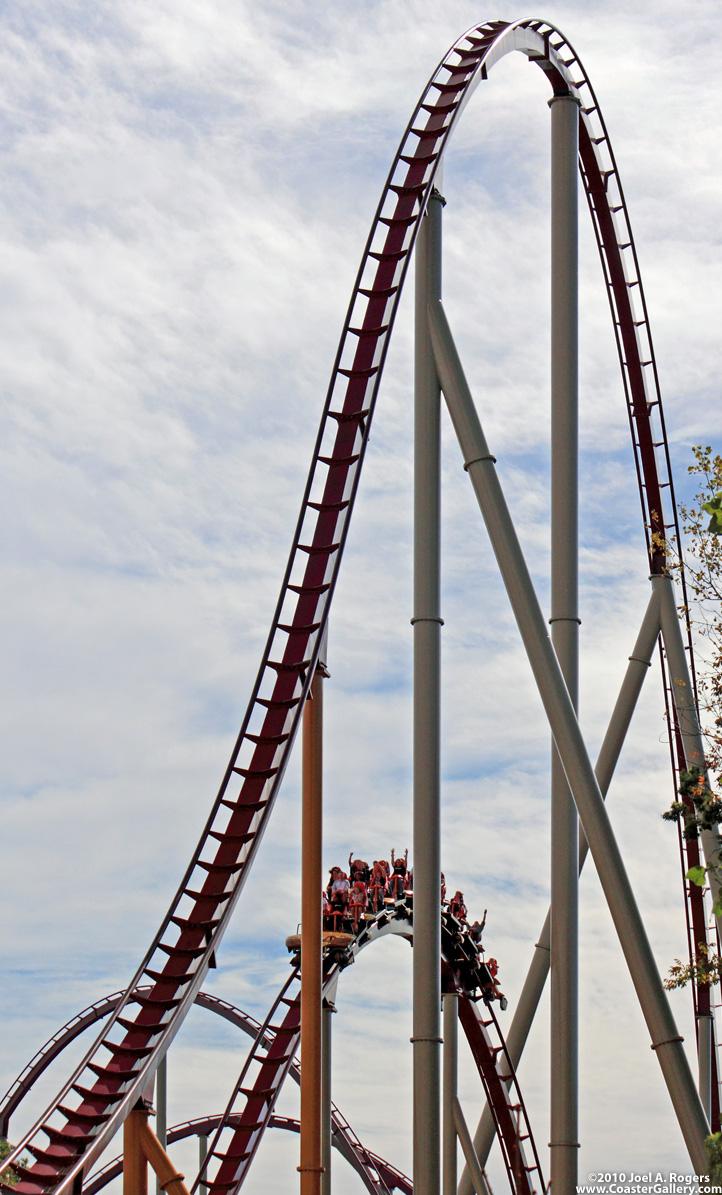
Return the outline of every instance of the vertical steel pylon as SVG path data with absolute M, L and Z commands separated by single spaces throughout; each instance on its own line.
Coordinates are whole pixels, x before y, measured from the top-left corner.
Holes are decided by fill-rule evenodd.
M 415 428 L 414 508 L 414 611 L 412 620 L 414 648 L 413 839 L 414 893 L 413 991 L 413 1175 L 415 1195 L 439 1195 L 440 1173 L 440 870 L 440 583 L 440 388 L 429 335 L 427 313 L 429 303 L 441 299 L 441 220 L 443 201 L 437 190 L 433 192 L 420 230 L 416 249 Z
M 551 618 L 551 639 L 574 709 L 578 707 L 579 643 L 578 578 L 578 220 L 577 207 L 578 101 L 568 94 L 550 99 L 551 119 Z M 554 1195 L 574 1195 L 577 1179 L 578 1123 L 578 819 L 561 760 L 552 740 L 551 779 L 551 1033 L 550 1174 Z

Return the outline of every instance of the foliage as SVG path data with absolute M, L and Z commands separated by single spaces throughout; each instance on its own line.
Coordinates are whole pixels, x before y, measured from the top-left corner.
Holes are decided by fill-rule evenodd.
M 711 830 L 722 821 L 722 799 L 713 793 L 699 768 L 694 766 L 688 771 L 681 771 L 680 777 L 679 795 L 687 800 L 673 802 L 668 810 L 662 814 L 663 819 L 677 822 L 684 818 L 684 826 L 683 835 L 686 840 L 697 840 L 700 830 Z
M 4 1138 L 0 1137 L 0 1164 L 12 1153 L 15 1147 Z M 12 1168 L 2 1174 L 2 1179 L 3 1183 L 9 1186 L 16 1186 L 19 1181 L 19 1177 Z M 23 1156 L 20 1160 L 20 1164 L 24 1166 L 28 1166 L 28 1158 Z
M 692 599 L 689 612 L 693 626 L 707 646 L 706 658 L 699 676 L 700 714 L 704 724 L 702 729 L 706 739 L 706 756 L 709 769 L 717 775 L 718 784 L 722 784 L 722 455 L 713 455 L 710 447 L 698 445 L 693 448 L 694 462 L 687 469 L 698 481 L 698 490 L 690 506 L 679 505 L 683 533 L 686 537 L 685 574 Z
M 717 1185 L 722 1184 L 722 1132 L 717 1132 L 712 1134 L 705 1139 L 705 1147 L 709 1168 L 709 1178 L 710 1184 Z
M 680 544 L 664 543 L 671 573 L 680 574 L 684 566 L 689 606 L 679 611 L 687 615 L 703 650 L 698 672 L 699 711 L 708 771 L 715 775 L 718 786 L 722 785 L 722 456 L 712 454 L 711 447 L 698 445 L 692 448 L 694 463 L 687 468 L 697 481 L 697 492 L 690 505 L 679 504 L 682 529 L 687 544 L 683 566 Z M 682 823 L 685 841 L 697 840 L 701 830 L 714 830 L 722 821 L 722 798 L 713 792 L 708 779 L 698 767 L 680 771 L 679 796 L 662 815 L 665 820 Z M 667 989 L 683 987 L 691 981 L 703 985 L 717 984 L 722 977 L 722 958 L 710 953 L 706 943 L 699 943 L 693 960 L 685 964 L 676 959 L 664 984 Z M 685 879 L 703 888 L 710 871 L 719 884 L 721 892 L 713 907 L 714 916 L 722 917 L 722 858 L 710 864 L 690 867 Z M 722 1167 L 722 1145 L 716 1141 L 715 1147 Z
M 720 982 L 722 975 L 722 957 L 716 954 L 711 954 L 708 945 L 699 942 L 694 960 L 688 963 L 682 963 L 678 958 L 670 968 L 670 973 L 663 986 L 668 990 L 685 987 L 688 983 L 694 981 L 697 985 L 712 986 Z

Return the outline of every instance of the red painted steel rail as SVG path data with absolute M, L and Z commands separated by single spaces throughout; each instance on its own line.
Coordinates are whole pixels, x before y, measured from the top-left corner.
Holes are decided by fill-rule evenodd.
M 513 22 L 487 22 L 471 29 L 453 45 L 432 75 L 406 129 L 389 173 L 364 251 L 341 336 L 288 564 L 247 713 L 201 838 L 159 930 L 108 1025 L 37 1124 L 19 1145 L 14 1158 L 27 1151 L 35 1158 L 15 1189 L 18 1195 L 61 1195 L 97 1159 L 134 1104 L 192 1005 L 247 878 L 284 773 L 314 669 L 339 570 L 395 314 L 417 232 L 443 152 L 471 94 L 501 57 L 518 50 L 541 68 L 556 94 L 572 94 L 581 100 L 580 168 L 600 249 L 620 355 L 652 572 L 665 569 L 663 538 L 674 521 L 666 522 L 662 491 L 672 489 L 654 356 L 636 254 L 616 164 L 594 92 L 576 53 L 557 29 L 540 19 Z
M 458 1015 L 481 1079 L 492 1115 L 511 1190 L 516 1195 L 543 1194 L 546 1189 L 539 1158 L 522 1094 L 491 999 L 478 999 L 475 946 L 466 927 L 448 913 L 442 915 L 442 990 L 458 994 Z
M 9 1137 L 10 1119 L 40 1077 L 55 1059 L 88 1028 L 102 1020 L 114 1012 L 123 996 L 124 991 L 118 991 L 102 998 L 75 1015 L 44 1043 L 24 1068 L 0 1101 L 0 1137 Z M 248 1014 L 221 998 L 205 991 L 200 991 L 195 998 L 196 1005 L 215 1013 L 253 1037 L 260 1028 L 260 1024 Z M 149 993 L 152 988 L 141 989 L 141 994 Z

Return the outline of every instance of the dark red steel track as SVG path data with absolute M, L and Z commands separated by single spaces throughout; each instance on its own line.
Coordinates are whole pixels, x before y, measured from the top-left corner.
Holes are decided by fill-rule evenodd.
M 652 572 L 664 571 L 663 538 L 675 520 L 671 500 L 668 522 L 662 492 L 672 487 L 653 348 L 637 259 L 618 172 L 596 98 L 578 56 L 560 33 L 542 20 L 510 22 L 487 22 L 471 29 L 453 45 L 433 74 L 413 114 L 389 173 L 365 248 L 339 344 L 290 556 L 260 667 L 243 724 L 203 833 L 167 914 L 110 1022 L 38 1123 L 18 1146 L 17 1156 L 27 1150 L 35 1159 L 15 1189 L 18 1195 L 49 1195 L 66 1191 L 97 1158 L 125 1118 L 192 1005 L 247 878 L 285 770 L 311 680 L 340 565 L 394 319 L 417 232 L 443 152 L 471 94 L 500 58 L 516 49 L 540 66 L 555 94 L 572 94 L 581 100 L 580 169 L 600 249 L 620 357 Z
M 113 1012 L 124 993 L 116 992 L 96 1002 L 75 1016 L 55 1033 L 34 1056 L 0 1102 L 0 1135 L 7 1136 L 11 1117 L 48 1066 L 84 1031 Z M 374 1195 L 389 1195 L 397 1189 L 404 1195 L 412 1195 L 412 1182 L 402 1172 L 363 1145 L 337 1106 L 332 1104 L 332 1137 L 335 1145 Z M 215 1013 L 270 1049 L 274 1037 L 273 1030 L 264 1031 L 264 1026 L 242 1010 L 214 995 L 201 991 L 196 998 L 196 1005 Z M 215 1135 L 224 1118 L 217 1115 L 189 1121 L 168 1130 L 167 1140 L 170 1145 L 191 1135 Z M 121 1157 L 114 1159 L 93 1175 L 83 1188 L 85 1195 L 95 1195 L 122 1172 L 123 1161 Z M 298 1122 L 272 1114 L 267 1127 L 279 1127 L 299 1132 Z M 231 1114 L 226 1121 L 231 1130 L 242 1127 L 241 1116 Z M 294 1058 L 290 1071 L 296 1082 L 300 1082 L 300 1065 Z

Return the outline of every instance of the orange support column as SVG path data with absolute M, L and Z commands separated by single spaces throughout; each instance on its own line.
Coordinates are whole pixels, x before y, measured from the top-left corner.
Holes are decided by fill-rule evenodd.
M 319 662 L 312 683 L 303 718 L 302 813 L 302 913 L 301 936 L 301 1078 L 300 1195 L 321 1195 L 321 1178 L 323 1171 L 321 1152 L 322 1084 L 322 917 L 321 896 L 323 883 L 322 870 L 322 803 L 323 677 L 328 675 L 323 663 Z
M 128 1115 L 124 1123 L 123 1136 L 123 1195 L 148 1195 L 147 1159 L 142 1144 L 142 1132 L 147 1126 L 148 1110 L 141 1108 L 135 1108 Z
M 148 1124 L 146 1119 L 140 1128 L 140 1143 L 145 1156 L 155 1171 L 159 1187 L 169 1195 L 189 1195 L 188 1190 L 183 1181 L 184 1175 L 178 1171 L 155 1134 Z
M 190 1195 L 183 1181 L 184 1175 L 178 1171 L 148 1123 L 150 1109 L 140 1106 L 131 1111 L 124 1122 L 123 1195 L 148 1195 L 148 1163 L 150 1163 L 157 1177 L 159 1187 L 169 1195 Z

